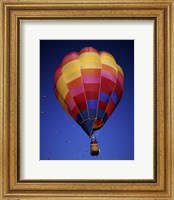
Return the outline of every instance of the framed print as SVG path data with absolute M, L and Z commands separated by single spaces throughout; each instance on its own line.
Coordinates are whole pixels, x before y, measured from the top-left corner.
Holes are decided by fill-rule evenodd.
M 174 200 L 173 145 L 173 26 L 173 1 L 140 1 L 80 1 L 31 1 L 27 0 L 15 1 L 1 1 L 1 71 L 0 75 L 1 79 L 0 108 L 1 129 L 0 140 L 1 144 L 0 155 L 1 199 L 109 199 L 163 199 Z
M 58 160 L 129 160 L 134 160 L 133 140 L 133 127 L 134 111 L 133 98 L 134 94 L 133 87 L 134 82 L 133 77 L 134 40 L 128 40 L 123 41 L 119 40 L 40 40 L 40 65 L 44 67 L 40 67 L 40 95 L 40 111 L 42 112 L 40 118 L 40 160 L 45 160 L 49 159 Z M 129 53 L 123 52 L 123 58 L 127 53 L 131 58 L 130 60 L 126 59 L 127 63 L 129 63 L 129 71 L 130 77 L 128 90 L 131 93 L 125 92 L 130 95 L 126 99 L 129 101 L 121 108 L 125 108 L 124 112 L 128 118 L 125 133 L 128 132 L 127 139 L 121 141 L 128 142 L 124 144 L 117 138 L 113 139 L 109 133 L 116 132 L 123 127 L 121 121 L 115 126 L 109 126 L 115 123 L 114 116 L 111 118 L 109 117 L 114 110 L 121 99 L 122 95 L 122 89 L 120 83 L 123 84 L 123 75 L 121 69 L 117 66 L 120 71 L 113 71 L 111 66 L 110 68 L 104 67 L 102 73 L 101 70 L 102 65 L 100 59 L 107 58 L 106 62 L 111 62 L 115 60 L 110 60 L 110 54 L 106 52 L 99 53 L 94 47 L 85 47 L 91 45 L 97 47 L 103 46 L 111 50 L 114 47 L 114 52 L 118 52 L 124 45 L 124 49 Z M 49 87 L 47 82 L 45 82 L 46 79 L 51 78 L 55 67 L 53 63 L 53 70 L 47 67 L 49 65 L 45 60 L 46 56 L 49 63 L 52 60 L 57 60 L 57 58 L 52 59 L 53 52 L 63 52 L 62 46 L 66 47 L 65 53 L 72 49 L 77 49 L 77 51 L 82 47 L 80 51 L 80 56 L 76 53 L 71 53 L 65 56 L 62 62 L 62 72 L 66 72 L 61 75 L 59 73 L 60 67 L 59 65 L 54 73 L 55 79 L 55 95 L 52 95 L 53 91 L 49 89 L 53 87 L 52 80 Z M 50 141 L 52 144 L 55 140 L 56 144 L 47 146 L 49 140 L 49 136 L 47 128 L 50 129 L 49 123 L 50 125 L 49 119 L 53 120 L 54 117 L 54 120 L 55 127 L 53 131 L 56 138 Z M 58 106 L 60 101 L 67 112 L 67 107 L 61 100 L 64 96 L 66 100 L 62 100 L 67 103 L 69 108 L 68 112 L 65 113 L 60 104 L 56 113 L 49 112 L 53 102 L 55 103 L 54 107 Z M 119 152 L 120 147 L 125 149 L 121 150 L 122 154 L 112 154 L 112 149 L 108 149 L 108 143 L 115 148 L 115 152 Z M 55 146 L 60 148 L 59 153 L 53 154 L 48 152 L 54 150 L 49 148 Z M 77 71 L 72 70 L 72 73 L 65 68 L 72 64 Z M 91 152 L 89 146 L 98 146 L 98 151 L 94 152 Z M 120 80 L 119 85 L 114 85 L 117 78 L 117 76 Z M 63 76 L 69 82 L 60 82 Z M 102 138 L 102 132 L 108 132 L 106 137 Z M 114 121 L 109 123 L 105 123 L 107 118 Z M 67 88 L 67 92 L 64 95 L 61 90 Z M 66 113 L 76 120 L 71 121 Z M 64 119 L 57 127 L 58 120 Z M 46 105 L 48 105 L 48 111 L 44 110 Z M 117 92 L 118 96 L 113 92 L 115 89 Z M 95 156 L 91 156 L 91 154 L 99 154 Z M 48 96 L 54 97 L 52 99 L 48 98 Z M 105 87 L 106 83 L 110 88 Z M 58 101 L 54 101 L 56 96 Z M 47 55 L 49 51 L 51 55 Z M 77 65 L 80 61 L 81 65 Z M 45 88 L 49 88 L 48 92 Z M 121 115 L 117 120 L 121 119 Z M 71 70 L 73 67 L 69 66 Z M 76 59 L 78 55 L 79 59 Z M 126 145 L 128 148 L 124 148 Z M 71 61 L 71 56 L 73 60 Z M 105 111 L 107 111 L 107 116 Z

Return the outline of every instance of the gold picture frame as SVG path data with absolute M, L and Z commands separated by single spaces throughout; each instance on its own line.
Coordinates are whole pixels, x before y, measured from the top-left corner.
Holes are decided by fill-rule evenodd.
M 148 1 L 144 0 L 140 1 L 133 0 L 129 1 L 119 0 L 110 1 L 104 0 L 89 0 L 85 1 L 79 0 L 71 0 L 63 1 L 55 0 L 51 1 L 45 0 L 44 1 L 38 0 L 1 0 L 0 4 L 1 10 L 1 37 L 0 44 L 1 48 L 0 87 L 0 131 L 1 129 L 0 139 L 0 199 L 20 200 L 29 199 L 92 199 L 145 199 L 151 199 L 155 200 L 159 199 L 174 200 L 174 143 L 173 120 L 173 97 L 173 86 L 174 82 L 173 78 L 174 60 L 173 48 L 174 44 L 173 23 L 174 2 L 169 0 L 154 0 Z M 156 74 L 154 78 L 156 87 L 155 110 L 156 136 L 154 139 L 156 143 L 156 147 L 154 150 L 156 154 L 155 164 L 156 170 L 153 180 L 136 181 L 132 180 L 126 181 L 114 181 L 104 180 L 92 181 L 88 180 L 84 181 L 75 180 L 63 181 L 39 180 L 35 181 L 31 181 L 20 180 L 19 175 L 19 157 L 20 153 L 19 146 L 19 99 L 19 70 L 20 58 L 19 54 L 20 44 L 20 28 L 20 20 L 26 20 L 29 19 L 48 19 L 46 20 L 58 19 L 152 19 L 155 21 L 155 36 L 154 40 L 155 48 L 155 66 Z

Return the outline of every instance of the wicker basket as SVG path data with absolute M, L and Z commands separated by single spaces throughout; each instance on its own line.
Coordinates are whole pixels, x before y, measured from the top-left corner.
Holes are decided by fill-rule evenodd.
M 91 150 L 91 155 L 98 155 L 99 154 L 99 150 L 98 145 L 96 142 L 95 144 L 91 144 L 90 146 Z

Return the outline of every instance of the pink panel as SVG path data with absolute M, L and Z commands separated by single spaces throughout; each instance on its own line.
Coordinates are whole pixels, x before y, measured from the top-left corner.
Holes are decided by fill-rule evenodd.
M 100 83 L 100 76 L 82 76 L 83 82 L 84 83 Z
M 70 90 L 70 93 L 73 97 L 83 92 L 84 90 L 82 85 L 79 86 L 74 88 Z
M 76 52 L 70 52 L 70 53 L 66 55 L 63 59 L 62 63 L 68 59 L 70 59 L 74 57 L 75 58 L 79 56 L 80 55 Z
M 68 102 L 68 106 L 70 109 L 72 111 L 75 105 L 75 103 L 73 99 L 72 99 Z
M 116 76 L 109 72 L 105 70 L 102 70 L 101 73 L 101 75 L 107 78 L 108 79 L 109 79 L 115 83 L 116 81 Z

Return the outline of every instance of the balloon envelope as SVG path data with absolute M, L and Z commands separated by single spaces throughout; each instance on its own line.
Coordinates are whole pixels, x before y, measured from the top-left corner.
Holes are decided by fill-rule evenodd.
M 98 52 L 95 48 L 91 47 L 84 47 L 79 53 L 75 52 L 72 52 L 65 56 L 60 66 L 57 67 L 54 74 L 54 81 L 55 83 L 54 88 L 55 94 L 58 100 L 67 113 L 77 122 L 90 137 L 93 135 L 94 131 L 99 129 L 103 126 L 114 110 L 118 104 L 122 96 L 123 92 L 124 76 L 123 72 L 121 68 L 116 62 L 113 56 L 109 53 L 104 51 Z

